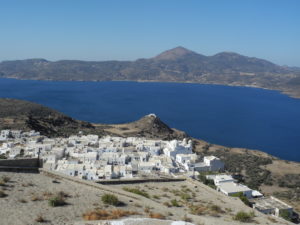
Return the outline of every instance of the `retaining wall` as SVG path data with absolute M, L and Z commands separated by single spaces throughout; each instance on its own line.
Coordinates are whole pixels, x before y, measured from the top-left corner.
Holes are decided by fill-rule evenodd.
M 145 197 L 136 195 L 126 191 L 117 189 L 111 186 L 106 186 L 100 183 L 95 183 L 97 182 L 85 180 L 70 176 L 43 168 L 40 168 L 39 171 L 44 174 L 58 179 L 63 179 L 72 181 L 77 183 L 82 184 L 96 188 L 106 192 L 109 192 L 115 194 L 124 196 L 128 198 L 144 201 L 142 202 L 156 202 L 156 201 L 149 199 Z M 153 179 L 151 180 L 156 180 L 156 182 L 170 182 L 179 181 L 183 181 L 186 179 L 169 179 L 166 178 L 162 179 Z M 117 184 L 124 184 L 122 180 L 117 180 L 115 181 L 110 181 L 113 182 L 120 182 Z M 140 179 L 136 181 L 139 182 L 143 181 L 146 182 L 146 179 Z
M 126 184 L 143 183 L 147 183 L 164 182 L 181 182 L 186 180 L 182 178 L 150 178 L 148 179 L 120 179 L 104 180 L 96 181 L 96 183 L 99 183 L 105 185 L 109 185 Z
M 40 168 L 39 171 L 44 174 L 58 179 L 63 179 L 72 181 L 77 183 L 82 184 L 96 188 L 106 192 L 110 192 L 111 193 L 120 195 L 133 199 L 139 200 L 144 199 L 144 197 L 135 195 L 128 192 L 122 190 L 118 190 L 114 188 L 110 187 L 97 183 L 90 181 L 85 180 L 77 178 L 53 171 L 42 168 Z
M 24 167 L 31 168 L 37 168 L 41 166 L 41 160 L 40 160 L 37 158 L 25 158 L 23 159 L 8 159 L 0 160 L 0 167 L 16 167 L 20 168 Z
M 7 172 L 22 173 L 39 173 L 39 168 L 37 167 L 0 167 L 0 172 Z

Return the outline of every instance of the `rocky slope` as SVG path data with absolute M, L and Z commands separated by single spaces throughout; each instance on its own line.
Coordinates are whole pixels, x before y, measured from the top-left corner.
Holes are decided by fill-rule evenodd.
M 220 157 L 225 163 L 226 170 L 231 173 L 236 175 L 236 178 L 250 187 L 261 191 L 267 195 L 273 195 L 292 205 L 297 211 L 300 211 L 300 163 L 280 159 L 261 151 L 241 148 L 230 148 L 218 145 L 208 143 L 204 141 L 194 139 L 194 151 L 203 156 L 208 155 L 214 155 Z
M 65 136 L 76 134 L 80 131 L 87 134 L 97 134 L 101 136 L 106 135 L 129 136 L 140 136 L 149 138 L 170 139 L 176 138 L 181 139 L 187 135 L 185 133 L 169 127 L 157 117 L 153 115 L 146 116 L 135 122 L 124 124 L 115 124 L 111 125 L 105 124 L 93 124 L 83 121 L 79 121 L 47 107 L 34 103 L 26 101 L 13 99 L 0 99 L 0 129 L 10 129 L 31 130 L 35 130 L 48 137 Z
M 214 225 L 218 224 L 227 225 L 240 225 L 241 223 L 233 219 L 234 215 L 239 211 L 250 212 L 254 211 L 235 198 L 230 198 L 198 182 L 191 182 L 187 181 L 177 182 L 150 183 L 115 185 L 104 186 L 99 184 L 95 185 L 91 181 L 77 182 L 76 178 L 71 180 L 49 174 L 41 173 L 37 174 L 29 173 L 22 173 L 0 172 L 0 179 L 4 176 L 10 179 L 0 190 L 6 194 L 0 197 L 0 205 L 6 207 L 1 207 L 0 214 L 0 225 L 38 225 L 42 224 L 53 225 L 110 225 L 105 219 L 123 219 L 127 217 L 131 219 L 144 218 L 137 223 L 124 223 L 128 225 L 140 224 L 147 225 L 166 225 L 171 224 L 164 220 L 146 221 L 146 218 L 163 218 L 169 220 L 187 220 L 196 225 Z M 268 224 L 286 225 L 291 224 L 280 218 L 274 218 L 255 211 L 255 217 L 247 225 Z M 122 204 L 118 206 L 109 205 L 102 202 L 101 199 L 106 194 L 114 194 Z M 48 200 L 58 195 L 63 195 L 66 204 L 58 207 L 51 207 Z M 145 191 L 149 194 L 149 198 L 124 191 L 124 187 L 132 188 L 137 187 Z M 168 203 L 175 198 L 183 205 L 180 207 L 168 207 L 164 202 Z M 178 192 L 188 193 L 193 197 L 188 201 L 181 201 Z M 193 206 L 199 207 L 198 211 L 189 209 Z M 93 210 L 100 213 L 93 216 Z M 120 225 L 124 224 L 119 220 L 116 224 Z M 102 221 L 95 221 L 95 219 L 102 219 Z M 176 225 L 182 225 L 177 222 Z
M 135 61 L 106 61 L 100 62 L 92 61 L 64 60 L 53 62 L 42 59 L 34 59 L 10 61 L 4 61 L 0 63 L 0 77 L 5 77 L 23 79 L 64 80 L 88 80 L 93 81 L 120 80 L 143 81 L 182 82 L 190 82 L 210 84 L 238 85 L 243 86 L 252 86 L 270 89 L 279 90 L 296 97 L 300 97 L 300 68 L 279 66 L 265 60 L 241 55 L 231 52 L 222 52 L 212 56 L 205 56 L 181 47 L 178 47 L 162 53 L 155 57 L 147 59 L 139 59 Z
M 170 140 L 173 139 L 181 139 L 187 137 L 186 133 L 170 127 L 163 122 L 154 114 L 149 115 L 145 116 L 138 120 L 130 123 L 120 124 L 114 124 L 105 126 L 100 124 L 94 124 L 95 127 L 101 127 L 110 134 L 126 137 L 130 136 L 143 137 L 154 139 Z
M 41 132 L 41 134 L 51 137 L 60 136 L 66 136 L 74 133 L 78 133 L 79 130 L 90 131 L 92 132 L 95 128 L 89 123 L 75 120 L 61 113 L 51 109 L 38 104 L 26 101 L 13 99 L 0 99 L 0 129 L 10 129 L 31 130 L 35 130 Z

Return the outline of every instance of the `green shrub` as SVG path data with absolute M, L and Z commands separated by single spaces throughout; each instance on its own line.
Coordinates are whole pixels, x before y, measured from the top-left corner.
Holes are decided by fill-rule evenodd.
M 51 197 L 48 201 L 49 206 L 55 207 L 59 206 L 63 206 L 66 205 L 65 199 L 61 196 L 60 195 L 56 195 L 58 196 Z
M 214 189 L 216 189 L 216 187 L 213 180 L 209 179 L 206 178 L 206 175 L 213 174 L 215 173 L 211 172 L 201 172 L 198 177 L 199 180 L 204 184 Z
M 182 193 L 180 196 L 182 200 L 187 201 L 188 201 L 192 198 L 191 197 L 190 195 L 186 193 Z
M 233 218 L 235 220 L 242 222 L 251 222 L 253 217 L 254 217 L 254 213 L 253 212 L 249 213 L 243 211 L 239 211 Z
M 240 192 L 238 193 L 233 194 L 230 196 L 235 197 L 239 197 L 240 199 L 245 205 L 250 206 L 251 206 L 251 205 L 247 197 L 242 194 L 244 193 Z
M 180 207 L 181 206 L 177 200 L 176 199 L 172 199 L 171 201 L 171 205 L 175 207 Z
M 150 198 L 149 194 L 146 192 L 136 188 L 132 188 L 124 187 L 123 190 L 136 194 L 140 195 L 147 198 Z
M 160 198 L 160 196 L 156 195 L 151 196 L 155 199 L 159 200 Z
M 111 205 L 117 206 L 121 203 L 120 202 L 116 196 L 111 194 L 107 194 L 103 195 L 101 199 L 103 203 Z

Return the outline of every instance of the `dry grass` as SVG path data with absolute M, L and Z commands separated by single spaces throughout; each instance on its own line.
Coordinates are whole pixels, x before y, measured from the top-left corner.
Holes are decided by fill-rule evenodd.
M 71 198 L 72 196 L 69 194 L 65 192 L 61 191 L 60 191 L 55 194 L 51 192 L 47 191 L 46 191 L 42 193 L 42 197 L 38 197 L 35 193 L 33 196 L 31 200 L 33 201 L 42 200 L 48 200 L 54 197 L 57 197 L 61 199 Z M 34 199 L 36 200 L 33 200 Z
M 44 200 L 48 200 L 52 197 L 53 197 L 54 194 L 50 192 L 47 191 L 42 193 Z
M 159 219 L 165 219 L 166 217 L 160 213 L 156 213 L 150 212 L 149 215 L 150 218 Z
M 10 177 L 6 176 L 2 176 L 0 179 L 0 186 L 6 186 L 6 182 L 7 183 L 11 180 Z
M 144 209 L 145 214 L 146 213 L 149 213 L 150 211 L 150 207 L 146 206 Z
M 24 199 L 19 199 L 18 201 L 21 203 L 26 203 L 28 202 Z
M 23 183 L 22 186 L 25 187 L 33 187 L 35 185 L 31 182 L 27 182 L 29 183 Z
M 208 215 L 216 217 L 217 217 L 221 216 L 218 214 L 222 214 L 226 212 L 219 206 L 217 205 L 210 205 L 210 204 L 206 206 L 201 204 L 195 205 L 191 204 L 190 206 L 189 204 L 190 213 L 194 214 L 195 215 Z
M 171 207 L 172 205 L 168 202 L 164 202 L 163 205 L 165 205 L 167 207 Z
M 128 211 L 120 209 L 106 210 L 100 209 L 96 209 L 98 210 L 91 211 L 84 214 L 83 215 L 83 219 L 86 220 L 107 220 L 118 219 L 123 217 L 127 217 L 133 215 L 138 215 L 138 213 L 134 211 Z
M 73 197 L 69 194 L 65 192 L 61 191 L 57 193 L 57 195 L 63 198 L 70 198 Z
M 39 223 L 43 223 L 47 221 L 40 215 L 34 220 Z
M 31 196 L 31 201 L 41 201 L 42 199 L 42 198 L 36 195 L 32 195 L 34 196 Z
M 209 208 L 203 205 L 192 205 L 188 207 L 190 208 L 190 211 L 191 213 L 195 215 L 202 215 L 207 214 L 207 213 L 209 209 Z
M 211 205 L 210 208 L 210 210 L 216 213 L 225 213 L 225 211 L 221 209 L 221 207 L 217 205 Z

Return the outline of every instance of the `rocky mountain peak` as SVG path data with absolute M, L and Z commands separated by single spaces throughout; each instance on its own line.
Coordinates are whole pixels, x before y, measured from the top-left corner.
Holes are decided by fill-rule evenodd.
M 156 60 L 175 60 L 179 58 L 183 57 L 187 55 L 194 54 L 196 55 L 197 53 L 194 52 L 183 47 L 179 46 L 178 47 L 165 51 L 153 58 Z

